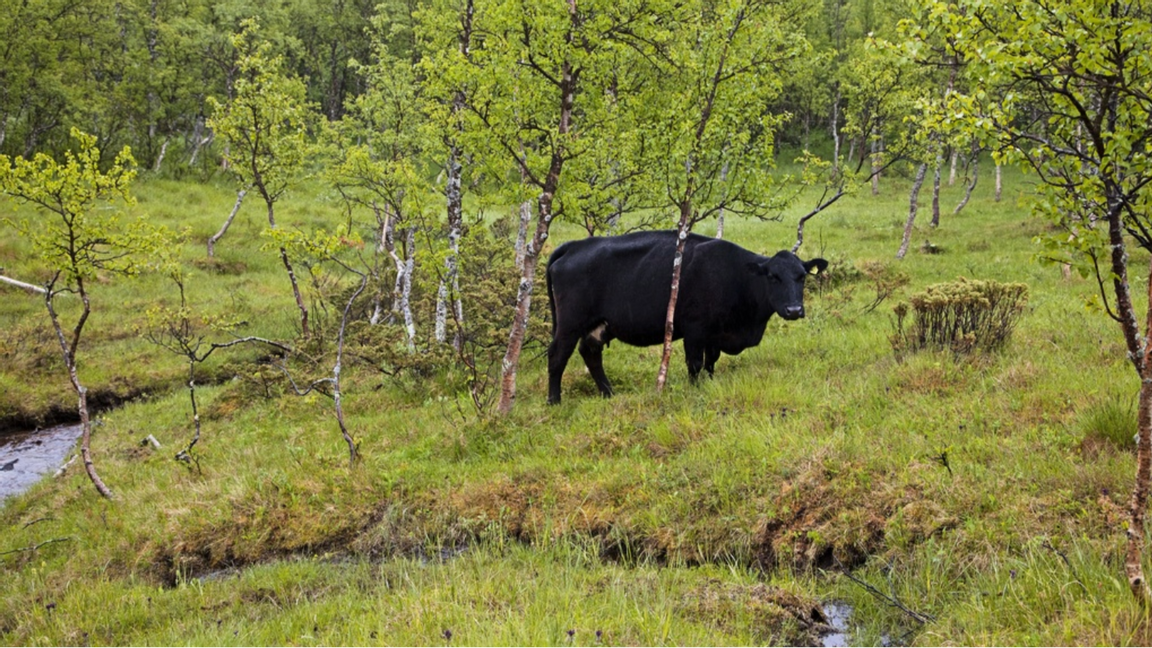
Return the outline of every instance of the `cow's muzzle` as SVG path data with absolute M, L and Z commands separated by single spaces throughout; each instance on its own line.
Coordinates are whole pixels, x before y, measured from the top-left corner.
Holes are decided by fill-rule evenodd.
M 794 320 L 804 318 L 805 314 L 802 306 L 790 306 L 792 307 L 787 307 L 781 312 L 781 316 L 787 320 Z

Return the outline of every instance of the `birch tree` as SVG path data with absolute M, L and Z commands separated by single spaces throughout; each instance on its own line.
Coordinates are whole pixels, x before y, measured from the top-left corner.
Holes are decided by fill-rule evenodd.
M 244 20 L 242 31 L 232 38 L 233 45 L 241 53 L 234 95 L 226 104 L 211 99 L 214 110 L 209 124 L 228 144 L 228 168 L 243 187 L 253 187 L 264 200 L 269 228 L 276 229 L 275 205 L 302 173 L 309 143 L 307 132 L 310 115 L 303 82 L 284 73 L 282 57 L 271 55 L 271 44 L 262 37 L 257 20 Z M 301 332 L 306 338 L 309 334 L 309 312 L 302 295 L 293 265 L 286 249 L 280 246 L 279 254 L 288 276 L 295 301 L 300 313 Z
M 642 96 L 649 112 L 648 149 L 653 155 L 649 164 L 654 183 L 665 199 L 663 206 L 676 214 L 678 235 L 673 264 L 669 271 L 672 292 L 666 309 L 664 347 L 655 387 L 661 392 L 666 381 L 674 333 L 674 322 L 685 243 L 694 225 L 723 212 L 763 216 L 778 203 L 774 190 L 778 188 L 770 173 L 774 135 L 784 116 L 766 114 L 763 107 L 782 90 L 784 69 L 808 47 L 801 33 L 790 27 L 784 5 L 758 0 L 728 0 L 690 3 L 679 8 L 677 32 L 669 49 L 667 69 L 656 69 L 662 80 L 651 84 L 651 93 Z
M 76 152 L 67 151 L 62 162 L 40 153 L 30 159 L 0 155 L 0 191 L 18 201 L 36 206 L 37 217 L 16 222 L 6 219 L 32 246 L 33 251 L 47 269 L 40 292 L 72 387 L 78 397 L 78 412 L 82 428 L 81 457 L 87 474 L 98 492 L 108 499 L 114 496 L 97 472 L 91 448 L 92 426 L 86 388 L 82 380 L 82 339 L 93 310 L 92 287 L 98 274 L 128 276 L 136 275 L 154 252 L 168 245 L 165 232 L 139 220 L 123 225 L 116 205 L 130 205 L 135 202 L 129 188 L 136 175 L 134 160 L 127 146 L 115 158 L 108 171 L 102 171 L 96 137 L 73 129 L 72 134 L 78 145 Z M 67 306 L 58 305 L 58 297 L 72 296 Z
M 435 73 L 457 84 L 468 78 L 473 90 L 467 97 L 468 121 L 462 133 L 463 142 L 495 178 L 523 178 L 524 191 L 505 184 L 507 196 L 534 194 L 536 224 L 525 247 L 515 311 L 502 364 L 501 393 L 497 408 L 503 415 L 511 411 L 516 398 L 516 376 L 528 324 L 537 270 L 553 221 L 580 201 L 576 183 L 569 181 L 569 164 L 603 142 L 599 135 L 611 128 L 614 106 L 608 89 L 618 61 L 610 54 L 629 38 L 627 27 L 644 27 L 636 18 L 650 15 L 646 1 L 570 0 L 564 3 L 532 3 L 516 0 L 478 5 L 472 18 L 474 31 L 485 35 L 483 47 L 473 47 L 470 56 L 444 57 L 434 67 Z
M 958 4 L 935 3 L 923 27 L 948 33 L 970 60 L 967 73 L 991 86 L 995 93 L 976 86 L 970 93 L 954 95 L 947 108 L 934 116 L 943 128 L 963 128 L 976 140 L 993 144 L 999 161 L 1015 162 L 1037 177 L 1038 194 L 1034 209 L 1062 228 L 1062 234 L 1045 238 L 1047 259 L 1075 264 L 1083 274 L 1096 276 L 1107 315 L 1116 322 L 1138 383 L 1136 475 L 1130 500 L 1125 568 L 1130 591 L 1145 604 L 1152 603 L 1152 595 L 1141 565 L 1146 543 L 1146 512 L 1152 465 L 1152 306 L 1140 317 L 1132 283 L 1144 282 L 1152 293 L 1152 268 L 1132 268 L 1131 248 L 1152 251 L 1152 156 L 1152 4 L 1144 0 L 1025 0 L 1007 5 L 966 0 Z

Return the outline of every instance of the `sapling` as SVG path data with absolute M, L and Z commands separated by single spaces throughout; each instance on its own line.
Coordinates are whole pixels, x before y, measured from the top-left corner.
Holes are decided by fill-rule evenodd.
M 256 336 L 236 337 L 226 341 L 212 341 L 209 337 L 226 333 L 230 334 L 241 325 L 235 317 L 195 315 L 189 305 L 186 292 L 187 276 L 183 268 L 168 254 L 163 254 L 160 269 L 173 282 L 179 297 L 179 308 L 156 306 L 146 312 L 147 325 L 143 332 L 145 339 L 183 358 L 187 363 L 188 369 L 187 380 L 194 430 L 193 435 L 187 445 L 174 456 L 176 460 L 196 465 L 199 472 L 200 464 L 194 449 L 201 437 L 201 423 L 196 393 L 197 368 L 217 351 L 244 344 L 257 343 L 269 346 L 285 352 L 291 352 L 291 348 L 281 343 Z
M 78 396 L 78 411 L 82 427 L 81 456 L 87 474 L 100 494 L 110 499 L 114 495 L 98 475 L 91 452 L 92 429 L 87 390 L 80 377 L 80 347 L 92 311 L 91 284 L 99 276 L 134 276 L 162 249 L 170 246 L 170 234 L 139 219 L 123 225 L 117 205 L 134 205 L 130 187 L 136 175 L 136 163 L 128 146 L 119 152 L 106 172 L 101 169 L 97 138 L 73 128 L 72 137 L 79 143 L 77 152 L 68 151 L 60 162 L 45 154 L 36 154 L 32 159 L 0 157 L 0 191 L 22 203 L 34 205 L 38 216 L 17 221 L 6 218 L 31 245 L 34 256 L 48 269 L 40 292 L 72 386 Z M 57 308 L 57 298 L 64 295 L 75 296 L 66 309 Z

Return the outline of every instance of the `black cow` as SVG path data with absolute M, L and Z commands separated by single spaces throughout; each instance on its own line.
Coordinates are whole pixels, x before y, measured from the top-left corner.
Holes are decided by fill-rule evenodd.
M 592 237 L 562 244 L 550 256 L 546 274 L 553 324 L 553 339 L 548 349 L 549 403 L 560 403 L 562 374 L 577 345 L 594 381 L 605 397 L 613 392 L 602 366 L 602 348 L 614 338 L 632 346 L 662 345 L 677 235 L 675 231 L 652 231 L 612 237 Z M 673 339 L 683 338 L 689 374 L 694 381 L 703 367 L 711 375 L 721 352 L 734 355 L 761 342 L 768 320 L 774 313 L 791 321 L 804 317 L 803 292 L 805 277 L 815 267 L 818 274 L 828 267 L 827 261 L 819 258 L 804 262 L 787 250 L 769 258 L 750 252 L 730 242 L 693 234 L 686 240 L 679 293 L 674 319 Z

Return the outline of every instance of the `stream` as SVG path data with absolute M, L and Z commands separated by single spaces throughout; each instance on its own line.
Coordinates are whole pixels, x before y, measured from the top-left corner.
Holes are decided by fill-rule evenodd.
M 24 492 L 45 476 L 57 470 L 75 449 L 77 441 L 83 432 L 79 424 L 69 424 L 28 432 L 0 435 L 0 502 Z

